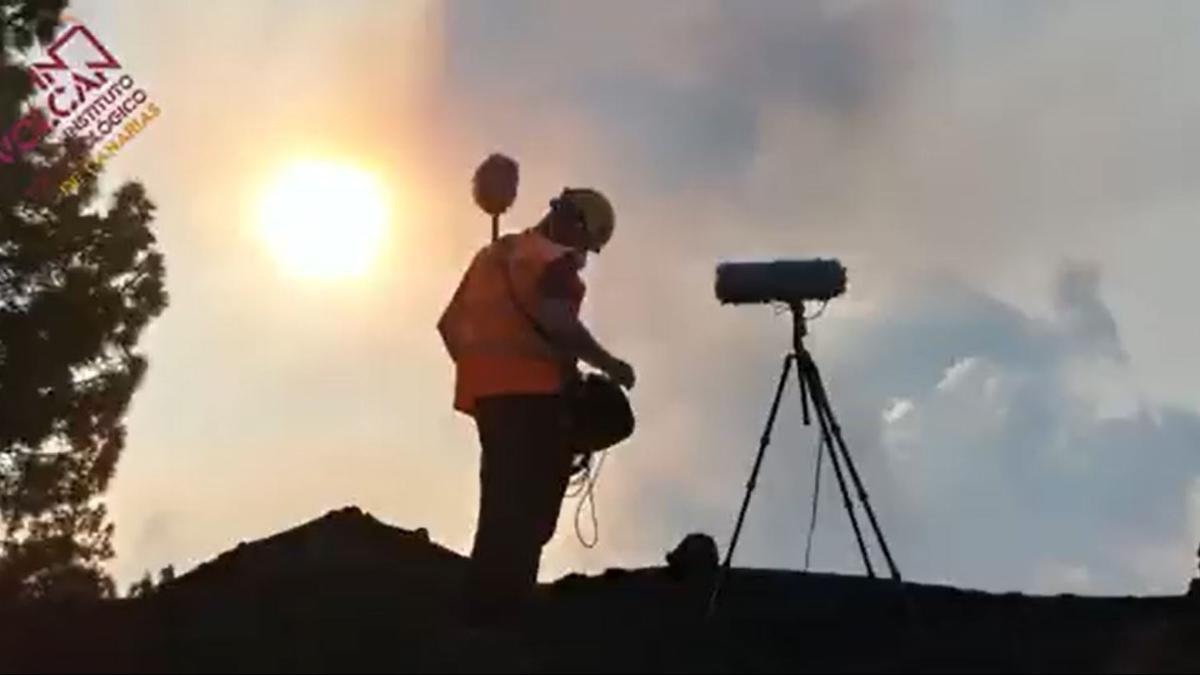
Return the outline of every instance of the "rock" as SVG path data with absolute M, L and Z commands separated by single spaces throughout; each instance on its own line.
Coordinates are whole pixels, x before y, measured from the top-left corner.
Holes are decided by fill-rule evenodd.
M 674 550 L 667 554 L 668 575 L 675 580 L 709 579 L 716 575 L 719 565 L 719 558 L 717 546 L 713 538 L 705 533 L 693 533 L 686 536 Z

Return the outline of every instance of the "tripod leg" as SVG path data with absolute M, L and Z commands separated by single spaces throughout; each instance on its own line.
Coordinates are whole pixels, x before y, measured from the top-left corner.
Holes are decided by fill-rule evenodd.
M 722 569 L 711 594 L 708 609 L 708 616 L 713 614 L 719 593 L 727 578 L 735 550 L 753 492 L 756 487 L 757 480 L 778 412 L 783 392 L 796 356 L 790 353 L 785 359 L 765 427 L 760 439 L 758 451 L 736 522 L 735 527 Z
M 809 427 L 811 422 L 809 407 L 809 396 L 805 379 L 802 375 L 798 379 L 800 387 L 800 392 L 802 412 L 802 418 L 804 426 Z M 799 375 L 799 365 L 797 369 Z
M 820 429 L 823 451 L 827 452 L 835 474 L 845 509 L 850 520 L 863 563 L 868 576 L 872 578 L 876 576 L 853 505 L 831 430 L 831 422 L 827 415 L 827 410 L 818 397 L 821 392 L 818 388 L 820 384 L 816 377 L 815 365 L 805 352 L 803 356 L 798 357 L 797 376 L 808 385 L 805 388 L 811 398 Z
M 811 356 L 806 353 L 799 357 L 803 361 L 799 366 L 799 370 L 807 373 L 810 380 L 809 387 L 819 419 L 824 419 L 823 429 L 827 426 L 846 465 L 860 501 L 882 551 L 893 580 L 901 582 L 901 576 L 892 556 L 869 499 L 867 492 L 850 455 L 842 434 L 841 428 L 835 417 L 817 367 Z M 834 453 L 832 444 L 829 450 Z

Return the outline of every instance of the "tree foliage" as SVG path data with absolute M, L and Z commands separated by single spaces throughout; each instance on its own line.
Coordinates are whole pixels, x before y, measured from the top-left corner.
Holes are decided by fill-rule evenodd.
M 100 200 L 96 172 L 87 173 L 73 194 L 28 190 L 39 176 L 67 174 L 88 159 L 86 143 L 57 144 L 44 142 L 14 163 L 0 164 L 0 597 L 112 594 L 114 586 L 100 565 L 112 555 L 112 527 L 100 498 L 108 486 L 125 443 L 124 418 L 133 395 L 147 370 L 147 359 L 135 349 L 144 329 L 167 305 L 164 261 L 150 227 L 155 207 L 139 182 L 124 183 L 107 200 Z M 4 62 L 0 67 L 0 119 L 8 126 L 21 115 L 32 88 L 17 59 L 37 40 L 48 41 L 65 2 L 48 0 L 0 0 Z

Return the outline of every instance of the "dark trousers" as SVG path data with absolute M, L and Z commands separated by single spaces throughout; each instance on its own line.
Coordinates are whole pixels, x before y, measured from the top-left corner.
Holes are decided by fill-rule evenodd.
M 476 403 L 475 417 L 482 449 L 480 503 L 468 582 L 469 608 L 477 620 L 499 619 L 522 607 L 535 587 L 542 549 L 554 534 L 562 501 L 569 479 L 571 456 L 566 430 L 565 403 L 559 395 L 506 395 L 481 398 Z

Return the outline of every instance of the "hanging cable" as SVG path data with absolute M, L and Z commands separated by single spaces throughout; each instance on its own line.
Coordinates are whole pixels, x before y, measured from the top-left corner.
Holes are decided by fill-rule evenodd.
M 776 316 L 793 310 L 793 305 L 780 301 L 774 301 L 770 303 L 773 311 Z M 803 317 L 807 322 L 821 317 L 829 304 L 829 300 L 822 300 L 819 306 L 812 315 L 806 315 Z
M 567 494 L 570 498 L 579 497 L 574 516 L 574 522 L 575 532 L 580 544 L 589 549 L 595 548 L 599 541 L 599 529 L 598 514 L 595 502 L 595 488 L 608 452 L 608 450 L 599 453 L 599 458 L 589 458 L 584 468 L 572 479 Z M 585 505 L 590 514 L 592 537 L 585 537 L 581 525 L 581 518 Z
M 805 319 L 810 321 L 821 317 L 825 311 L 829 303 L 829 300 L 823 300 L 817 310 L 814 314 L 810 316 L 806 316 Z
M 820 487 L 820 478 L 821 478 L 824 453 L 824 448 L 818 436 L 818 440 L 816 449 L 817 457 L 812 494 L 811 513 L 810 521 L 807 535 L 804 560 L 804 571 L 808 572 L 810 568 L 811 552 L 817 519 Z
M 579 496 L 586 487 L 591 474 L 591 458 L 589 455 L 581 465 L 573 465 L 571 471 L 571 477 L 569 480 L 567 489 L 564 496 L 568 499 L 572 499 Z

